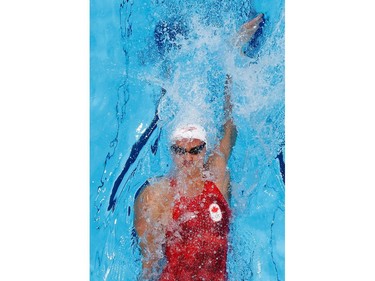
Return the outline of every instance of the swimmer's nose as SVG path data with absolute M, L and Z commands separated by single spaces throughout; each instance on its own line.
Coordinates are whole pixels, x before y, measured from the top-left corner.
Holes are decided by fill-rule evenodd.
M 189 153 L 188 152 L 185 156 L 185 160 L 190 162 L 193 161 L 194 158 L 192 157 L 194 156 Z
M 184 165 L 189 165 L 193 164 L 194 160 L 193 155 L 192 155 L 188 153 L 184 155 L 184 159 L 183 161 Z

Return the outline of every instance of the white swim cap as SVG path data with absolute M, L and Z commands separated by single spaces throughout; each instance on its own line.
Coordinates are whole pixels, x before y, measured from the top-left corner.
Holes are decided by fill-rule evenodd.
M 186 125 L 178 126 L 172 134 L 171 138 L 171 142 L 174 142 L 178 140 L 185 139 L 198 139 L 203 141 L 207 143 L 206 131 L 205 130 L 202 126 L 195 124 L 188 124 Z

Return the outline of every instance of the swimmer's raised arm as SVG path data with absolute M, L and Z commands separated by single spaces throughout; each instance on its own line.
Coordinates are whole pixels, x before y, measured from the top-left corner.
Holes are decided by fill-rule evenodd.
M 249 42 L 256 32 L 261 26 L 264 21 L 264 14 L 260 13 L 253 19 L 247 22 L 242 25 L 237 33 L 233 37 L 231 42 L 234 47 L 239 49 L 243 48 L 241 47 L 248 42 Z M 242 55 L 244 55 L 242 51 L 241 49 L 241 51 Z
M 225 115 L 224 134 L 218 146 L 208 160 L 208 169 L 215 178 L 215 182 L 224 196 L 228 199 L 230 182 L 229 181 L 229 173 L 227 170 L 227 165 L 232 149 L 235 144 L 237 136 L 237 130 L 232 117 L 232 105 L 231 101 L 232 83 L 232 76 L 227 75 L 224 89 L 225 97 L 225 103 L 224 107 Z M 261 13 L 251 20 L 242 25 L 239 31 L 235 35 L 232 41 L 233 46 L 240 49 L 242 54 L 242 45 L 249 41 L 260 27 L 264 21 L 264 15 Z
M 224 106 L 225 118 L 226 121 L 224 125 L 224 134 L 219 145 L 219 150 L 224 156 L 226 163 L 230 156 L 232 149 L 235 144 L 237 136 L 237 130 L 232 117 L 232 104 L 231 100 L 232 86 L 232 78 L 230 75 L 226 75 L 226 80 L 224 88 L 225 100 Z
M 225 115 L 224 133 L 222 138 L 219 144 L 215 149 L 213 153 L 208 160 L 208 168 L 215 178 L 215 182 L 220 190 L 224 196 L 228 199 L 229 177 L 229 173 L 227 170 L 227 165 L 232 149 L 235 144 L 237 136 L 237 130 L 232 117 L 232 105 L 231 101 L 232 83 L 232 77 L 229 75 L 227 75 L 224 89 L 225 99 L 224 109 Z

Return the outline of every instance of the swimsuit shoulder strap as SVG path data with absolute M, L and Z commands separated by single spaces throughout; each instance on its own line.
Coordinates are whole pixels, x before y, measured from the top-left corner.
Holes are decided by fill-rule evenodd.
M 220 193 L 221 194 L 220 190 L 218 188 L 214 182 L 206 180 L 204 186 L 205 191 L 217 193 Z
M 204 192 L 207 194 L 215 194 L 221 201 L 225 202 L 226 205 L 227 203 L 227 202 L 223 195 L 217 186 L 214 182 L 210 181 L 206 180 L 208 181 L 205 181 Z
M 174 178 L 170 178 L 169 182 L 171 187 L 176 187 L 177 183 L 176 179 Z

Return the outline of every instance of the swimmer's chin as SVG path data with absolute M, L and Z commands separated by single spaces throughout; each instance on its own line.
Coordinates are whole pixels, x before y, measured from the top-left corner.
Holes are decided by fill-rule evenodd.
M 184 169 L 186 173 L 188 171 L 193 171 L 199 168 L 200 167 L 196 164 L 198 163 L 192 162 L 183 162 L 185 163 L 181 163 L 178 168 L 180 169 Z

